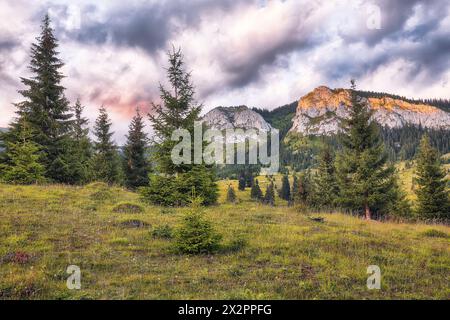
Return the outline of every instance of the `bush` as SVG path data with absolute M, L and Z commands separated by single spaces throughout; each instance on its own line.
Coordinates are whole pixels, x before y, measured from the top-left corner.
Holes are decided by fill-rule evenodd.
M 126 202 L 127 203 L 121 203 L 116 205 L 112 210 L 115 213 L 131 213 L 129 214 L 137 213 L 141 213 L 144 211 L 143 207 L 137 204 L 130 203 Z
M 155 228 L 152 232 L 152 236 L 153 238 L 168 239 L 172 239 L 173 237 L 173 230 L 170 226 L 166 224 L 166 225 L 155 227 Z
M 148 187 L 141 187 L 139 192 L 144 200 L 156 205 L 169 206 L 185 206 L 189 204 L 190 200 L 190 196 L 193 188 L 195 188 L 196 193 L 202 198 L 202 205 L 212 205 L 216 203 L 218 198 L 218 191 L 217 184 L 215 183 L 213 174 L 208 170 L 200 166 L 196 166 L 189 172 L 180 174 L 175 177 L 165 177 L 156 175 L 150 176 L 150 183 Z
M 203 212 L 200 211 L 200 205 L 204 200 L 197 198 L 192 201 L 191 208 L 184 218 L 181 226 L 177 230 L 175 234 L 175 248 L 179 253 L 188 254 L 205 254 L 214 252 L 218 250 L 220 246 L 221 236 L 214 231 L 210 222 L 205 219 Z

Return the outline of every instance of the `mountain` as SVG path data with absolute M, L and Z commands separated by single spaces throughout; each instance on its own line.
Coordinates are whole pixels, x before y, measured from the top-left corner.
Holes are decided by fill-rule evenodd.
M 302 133 L 308 135 L 326 135 L 333 134 L 338 132 L 340 119 L 348 116 L 351 105 L 351 91 L 346 89 L 331 89 L 322 85 L 301 98 L 298 104 L 292 127 L 290 131 Z M 430 129 L 450 129 L 450 113 L 444 111 L 436 107 L 419 102 L 409 102 L 403 99 L 394 98 L 387 95 L 378 97 L 373 97 L 368 94 L 366 98 L 362 93 L 361 99 L 366 100 L 370 108 L 374 110 L 373 118 L 381 125 L 391 129 L 396 128 L 401 128 L 407 125 L 421 126 Z
M 295 101 L 295 102 L 270 110 L 254 108 L 252 110 L 261 114 L 266 121 L 273 127 L 279 129 L 281 138 L 283 137 L 288 133 L 292 126 L 292 120 L 296 113 L 296 109 L 299 101 Z
M 218 107 L 208 112 L 203 118 L 206 124 L 210 127 L 218 130 L 235 129 L 242 129 L 246 130 L 250 129 L 254 129 L 265 132 L 270 131 L 272 127 L 261 115 L 245 106 L 239 106 L 237 107 Z

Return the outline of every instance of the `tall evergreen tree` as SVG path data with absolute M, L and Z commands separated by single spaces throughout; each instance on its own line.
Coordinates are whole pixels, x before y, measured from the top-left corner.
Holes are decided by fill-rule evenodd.
M 180 129 L 187 129 L 193 138 L 194 125 L 195 121 L 199 120 L 202 106 L 195 103 L 194 96 L 195 93 L 193 84 L 191 82 L 191 74 L 185 71 L 183 57 L 181 50 L 174 50 L 168 53 L 169 61 L 169 67 L 167 70 L 167 74 L 172 90 L 168 90 L 164 86 L 160 85 L 162 105 L 153 105 L 153 110 L 149 117 L 153 125 L 155 137 L 154 145 L 155 149 L 155 158 L 160 172 L 169 175 L 186 172 L 191 170 L 193 164 L 174 164 L 171 158 L 171 152 L 178 142 L 171 139 L 174 131 Z M 194 144 L 192 140 L 192 153 Z
M 195 187 L 196 192 L 204 199 L 203 204 L 214 204 L 217 200 L 218 194 L 218 190 L 213 169 L 204 164 L 201 158 L 201 165 L 197 159 L 193 159 L 195 145 L 193 139 L 191 139 L 191 157 L 194 161 L 190 163 L 174 163 L 171 156 L 173 148 L 180 142 L 176 141 L 172 141 L 172 135 L 175 130 L 184 129 L 190 132 L 191 138 L 194 137 L 194 132 L 195 122 L 200 119 L 200 113 L 203 106 L 196 104 L 194 97 L 194 87 L 191 81 L 191 74 L 185 71 L 183 56 L 180 50 L 174 50 L 168 53 L 169 59 L 169 67 L 167 70 L 168 79 L 171 86 L 171 91 L 160 85 L 162 105 L 154 105 L 153 110 L 149 117 L 152 123 L 155 135 L 153 156 L 157 165 L 156 169 L 165 177 L 157 176 L 153 177 L 156 179 L 170 179 L 174 176 L 178 178 L 177 181 L 184 181 L 183 188 L 190 188 Z M 193 179 L 193 173 L 202 179 Z M 203 147 L 207 146 L 207 142 L 203 142 Z M 190 186 L 187 184 L 196 182 Z M 178 190 L 180 186 L 174 186 Z
M 418 205 L 417 210 L 418 216 L 427 219 L 450 219 L 450 202 L 449 193 L 447 189 L 447 181 L 445 172 L 440 163 L 439 155 L 436 149 L 431 147 L 429 138 L 426 136 L 421 139 L 419 155 L 417 159 L 416 178 L 417 187 L 415 192 L 417 196 Z
M 72 125 L 72 135 L 73 139 L 72 146 L 72 159 L 69 163 L 73 163 L 69 174 L 72 183 L 76 183 L 80 184 L 88 182 L 90 179 L 90 173 L 89 171 L 93 149 L 91 141 L 89 137 L 88 119 L 82 116 L 84 108 L 78 98 L 75 105 L 73 108 L 75 118 Z
M 126 144 L 124 148 L 124 161 L 125 185 L 129 188 L 133 189 L 147 185 L 149 182 L 148 173 L 149 175 L 149 164 L 147 158 L 147 147 L 148 139 L 144 129 L 145 126 L 141 115 L 138 108 L 135 116 L 134 116 L 130 125 Z
M 29 127 L 28 123 L 22 119 L 21 124 L 21 129 L 19 132 L 19 139 L 15 142 L 7 142 L 7 156 L 9 160 L 8 163 L 0 164 L 0 179 L 8 183 L 21 184 L 31 184 L 45 182 L 45 168 L 40 162 L 40 146 L 35 143 L 31 140 L 32 136 L 32 132 Z
M 325 148 L 322 153 L 320 157 L 319 165 L 317 171 L 314 181 L 315 190 L 314 191 L 314 205 L 320 208 L 331 208 L 335 206 L 337 197 L 339 193 L 339 190 L 337 182 L 335 168 L 333 155 L 332 154 L 330 148 Z
M 296 176 L 294 177 L 293 188 L 293 194 L 291 195 L 292 199 L 295 203 L 297 203 L 305 205 L 309 204 L 311 196 L 312 190 L 311 175 L 309 171 L 306 171 L 299 174 L 298 179 Z
M 111 125 L 106 109 L 102 106 L 99 111 L 99 115 L 95 122 L 94 133 L 96 137 L 96 141 L 94 143 L 94 154 L 92 158 L 91 169 L 93 179 L 99 181 L 103 181 L 110 184 L 120 183 L 122 176 L 120 164 L 120 159 L 117 151 L 117 147 L 112 140 L 113 132 L 110 131 Z
M 384 150 L 383 144 L 376 123 L 371 120 L 372 113 L 369 110 L 366 101 L 356 95 L 354 81 L 352 81 L 352 107 L 348 118 L 342 120 L 341 127 L 343 132 L 342 137 L 343 151 L 339 154 L 337 163 L 338 181 L 340 189 L 340 195 L 339 199 L 342 205 L 351 210 L 364 213 L 366 219 L 370 220 L 374 212 L 381 214 L 389 205 L 394 200 L 392 196 L 396 193 L 395 186 L 395 170 L 393 166 L 387 165 L 387 155 Z
M 254 179 L 256 180 L 252 183 L 251 194 L 251 198 L 255 200 L 261 201 L 263 199 L 263 195 L 259 185 L 259 183 L 258 179 Z
M 286 201 L 290 201 L 291 200 L 291 196 L 289 178 L 287 174 L 282 176 L 282 184 L 279 196 L 281 197 L 279 198 L 286 200 Z
M 69 104 L 64 94 L 65 88 L 60 84 L 63 76 L 60 70 L 64 64 L 58 57 L 58 42 L 53 33 L 48 14 L 42 21 L 41 34 L 37 39 L 37 43 L 32 44 L 31 51 L 31 62 L 29 68 L 33 75 L 31 78 L 20 78 L 25 88 L 18 92 L 25 98 L 22 102 L 15 104 L 17 111 L 17 120 L 11 124 L 9 132 L 5 137 L 7 145 L 13 145 L 20 137 L 21 121 L 25 119 L 29 123 L 32 134 L 30 141 L 40 146 L 42 153 L 42 162 L 45 167 L 47 178 L 57 182 L 65 182 L 66 170 L 73 165 L 67 161 L 71 158 L 68 156 L 70 140 L 71 117 Z

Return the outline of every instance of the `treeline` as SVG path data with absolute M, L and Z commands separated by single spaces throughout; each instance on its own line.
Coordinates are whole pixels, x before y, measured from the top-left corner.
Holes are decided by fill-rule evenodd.
M 178 142 L 172 141 L 171 137 L 173 130 L 181 128 L 186 129 L 193 133 L 194 123 L 200 118 L 201 106 L 194 103 L 194 88 L 190 81 L 190 74 L 185 71 L 182 52 L 174 50 L 168 54 L 169 64 L 167 75 L 171 89 L 160 86 L 162 105 L 153 105 L 153 113 L 148 116 L 153 125 L 156 139 L 152 145 L 152 156 L 149 160 L 149 140 L 144 131 L 144 119 L 138 108 L 130 124 L 126 143 L 120 152 L 113 140 L 112 124 L 106 109 L 101 107 L 92 132 L 95 137 L 93 141 L 89 138 L 88 120 L 82 115 L 84 108 L 79 99 L 72 107 L 65 96 L 65 88 L 60 84 L 64 76 L 60 71 L 64 64 L 58 57 L 58 42 L 50 25 L 50 20 L 47 15 L 43 21 L 41 34 L 31 48 L 31 62 L 29 68 L 34 76 L 21 79 L 25 89 L 20 91 L 23 101 L 15 105 L 17 115 L 6 132 L 0 136 L 3 150 L 0 155 L 0 180 L 7 183 L 22 184 L 47 183 L 84 184 L 93 181 L 100 181 L 110 184 L 118 184 L 134 190 L 139 189 L 144 200 L 163 205 L 184 205 L 191 201 L 193 192 L 206 205 L 215 203 L 217 199 L 217 187 L 213 170 L 203 165 L 175 165 L 171 159 L 171 151 Z
M 450 113 L 450 99 L 439 99 L 435 98 L 429 99 L 411 99 L 404 96 L 396 95 L 382 92 L 364 91 L 357 91 L 357 94 L 362 97 L 369 98 L 381 98 L 386 97 L 394 99 L 399 99 L 414 104 L 424 104 L 434 106 Z
M 440 129 L 430 129 L 408 124 L 400 128 L 378 127 L 390 162 L 412 160 L 417 156 L 420 143 L 422 137 L 428 136 L 431 145 L 438 150 L 440 154 L 450 153 L 450 130 Z M 295 171 L 301 171 L 313 167 L 317 165 L 320 152 L 324 146 L 329 146 L 332 150 L 336 152 L 342 149 L 341 138 L 339 134 L 327 136 L 303 136 L 299 134 L 291 133 L 282 141 L 280 148 L 280 156 L 283 166 L 292 168 Z
M 3 150 L 1 155 L 0 178 L 3 182 L 24 184 L 43 183 L 85 184 L 93 180 L 122 184 L 133 189 L 146 183 L 136 176 L 143 172 L 146 177 L 150 166 L 145 157 L 147 138 L 143 132 L 143 120 L 138 111 L 131 124 L 123 157 L 119 154 L 117 145 L 112 140 L 111 122 L 105 108 L 101 107 L 94 128 L 94 142 L 89 137 L 88 121 L 83 115 L 83 107 L 79 99 L 72 107 L 65 96 L 65 88 L 60 84 L 64 76 L 60 71 L 64 64 L 58 57 L 58 44 L 50 24 L 50 20 L 47 15 L 43 21 L 41 34 L 31 48 L 31 62 L 29 68 L 34 76 L 21 79 L 25 89 L 19 91 L 24 100 L 16 104 L 16 117 L 6 132 L 1 135 Z

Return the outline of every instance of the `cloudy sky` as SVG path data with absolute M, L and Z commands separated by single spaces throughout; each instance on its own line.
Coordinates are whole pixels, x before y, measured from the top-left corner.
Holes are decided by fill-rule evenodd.
M 356 78 L 361 89 L 390 92 L 411 97 L 435 97 L 450 98 L 450 0 L 178 0 L 77 1 L 61 0 L 37 1 L 21 0 L 0 0 L 0 126 L 6 126 L 15 113 L 12 103 L 20 100 L 17 90 L 21 88 L 20 77 L 28 77 L 29 48 L 40 30 L 40 20 L 48 11 L 60 43 L 61 58 L 67 63 L 64 67 L 66 94 L 71 101 L 81 98 L 89 118 L 94 120 L 99 106 L 105 105 L 113 118 L 117 141 L 121 142 L 136 105 L 147 111 L 151 102 L 159 102 L 158 83 L 165 84 L 166 51 L 173 46 L 182 48 L 188 69 L 192 74 L 197 91 L 197 100 L 205 105 L 205 112 L 216 106 L 243 105 L 271 108 L 295 101 L 317 86 L 347 87 L 350 78 Z

